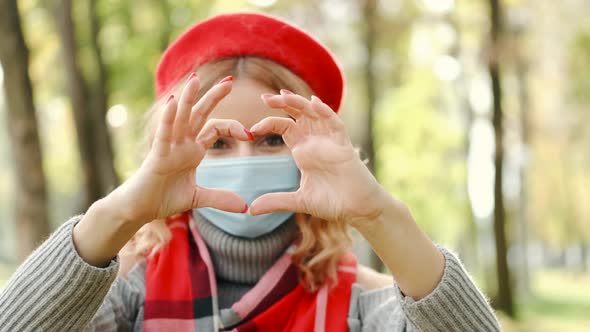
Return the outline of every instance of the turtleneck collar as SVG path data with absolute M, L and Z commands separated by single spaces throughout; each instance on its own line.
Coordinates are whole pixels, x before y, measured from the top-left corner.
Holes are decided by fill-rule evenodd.
M 244 284 L 255 284 L 260 278 L 277 260 L 294 240 L 298 232 L 297 226 L 293 217 L 269 233 L 253 239 L 237 237 L 223 231 L 205 219 L 194 209 L 193 215 L 196 225 L 208 248 L 215 270 L 217 278 L 228 282 Z

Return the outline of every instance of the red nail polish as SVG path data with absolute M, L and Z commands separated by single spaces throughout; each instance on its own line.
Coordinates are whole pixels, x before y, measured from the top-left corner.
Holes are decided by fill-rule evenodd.
M 168 98 L 167 102 L 165 103 L 169 103 L 173 98 L 174 100 L 174 95 L 170 95 Z
M 227 82 L 233 81 L 233 76 L 229 75 L 231 76 L 228 76 L 222 79 L 218 84 L 221 84 Z
M 244 131 L 248 136 L 250 140 L 254 141 L 254 138 L 253 134 L 249 131 L 250 130 L 244 129 Z
M 196 72 L 192 72 L 188 79 L 188 81 L 189 81 L 197 76 Z
M 246 213 L 248 210 L 248 205 L 246 204 L 243 211 L 240 213 Z
M 286 89 L 280 89 L 280 93 L 285 95 L 294 94 L 294 93 Z

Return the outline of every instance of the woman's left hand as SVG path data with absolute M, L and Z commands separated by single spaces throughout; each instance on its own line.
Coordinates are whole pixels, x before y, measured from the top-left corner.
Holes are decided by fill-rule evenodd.
M 261 196 L 250 205 L 250 214 L 255 215 L 278 211 L 290 211 L 304 213 L 330 221 L 343 221 L 354 224 L 359 221 L 374 219 L 382 213 L 384 203 L 388 195 L 360 159 L 347 134 L 342 120 L 331 108 L 316 97 L 310 100 L 282 89 L 280 95 L 264 94 L 262 100 L 271 108 L 283 110 L 292 117 L 269 117 L 262 120 L 251 128 L 253 135 L 263 135 L 271 133 L 281 134 L 301 173 L 300 187 L 296 192 L 284 193 L 272 193 Z
M 419 229 L 407 207 L 400 201 L 388 194 L 376 180 L 359 157 L 346 133 L 343 122 L 328 106 L 315 97 L 310 100 L 283 90 L 280 95 L 264 95 L 263 99 L 268 107 L 285 110 L 292 118 L 270 117 L 264 119 L 250 129 L 255 136 L 271 133 L 281 134 L 301 173 L 300 189 L 291 193 L 272 193 L 261 196 L 250 205 L 250 213 L 254 215 L 276 211 L 291 211 L 305 213 L 330 221 L 343 221 L 352 225 L 364 236 L 392 273 L 400 289 L 407 295 L 419 300 L 431 292 L 441 280 L 445 263 L 444 257 L 428 237 Z

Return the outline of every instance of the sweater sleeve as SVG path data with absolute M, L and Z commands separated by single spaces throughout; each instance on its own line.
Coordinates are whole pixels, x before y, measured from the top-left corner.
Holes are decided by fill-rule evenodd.
M 99 268 L 86 263 L 78 254 L 75 248 L 72 237 L 73 228 L 82 216 L 75 216 L 62 225 L 42 244 L 31 254 L 12 276 L 4 289 L 0 291 L 0 331 L 81 331 L 88 325 L 98 310 L 117 275 L 118 267 L 118 257 L 111 261 L 107 267 Z
M 391 287 L 368 291 L 361 291 L 357 297 L 358 303 L 353 313 L 351 314 L 352 318 L 359 317 L 362 332 L 385 331 L 404 331 L 408 332 L 421 331 L 425 332 L 444 331 L 500 331 L 500 327 L 493 311 L 485 298 L 475 285 L 456 256 L 443 248 L 439 248 L 445 257 L 445 267 L 442 278 L 437 286 L 429 295 L 418 301 L 404 295 L 396 284 Z M 359 329 L 353 329 L 349 323 L 349 331 L 358 331 Z
M 444 248 L 439 248 L 445 257 L 445 267 L 441 281 L 431 293 L 418 301 L 404 295 L 396 284 L 394 288 L 398 297 L 401 301 L 401 307 L 408 321 L 408 330 L 414 329 L 420 331 L 500 331 L 500 327 L 493 310 L 484 296 L 471 279 L 456 256 Z
M 120 276 L 116 279 L 95 316 L 85 330 L 86 332 L 97 331 L 133 331 L 141 330 L 143 317 L 143 305 L 145 297 L 145 274 L 146 268 L 145 261 L 139 261 L 129 273 L 126 278 Z

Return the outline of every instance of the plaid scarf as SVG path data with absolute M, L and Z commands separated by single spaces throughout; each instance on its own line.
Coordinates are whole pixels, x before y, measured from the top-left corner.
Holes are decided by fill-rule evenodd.
M 292 263 L 291 255 L 296 246 L 292 245 L 261 278 L 258 283 L 230 308 L 221 310 L 218 309 L 216 280 L 212 262 L 205 243 L 199 233 L 190 213 L 182 213 L 168 219 L 168 226 L 172 234 L 172 240 L 148 260 L 146 275 L 146 295 L 144 307 L 144 331 L 232 331 L 245 332 L 268 331 L 347 331 L 347 317 L 350 301 L 352 284 L 356 281 L 356 257 L 350 252 L 341 259 L 338 269 L 338 283 L 333 287 L 323 286 L 313 293 L 307 292 L 299 278 L 298 268 Z

